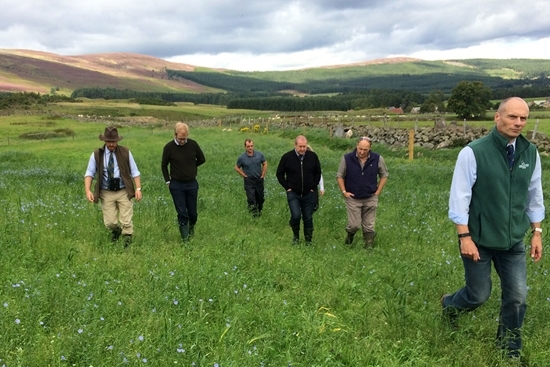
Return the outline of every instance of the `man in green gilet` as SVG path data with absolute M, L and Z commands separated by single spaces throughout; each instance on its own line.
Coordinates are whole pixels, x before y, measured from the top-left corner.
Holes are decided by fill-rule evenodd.
M 449 204 L 449 218 L 454 222 L 458 236 L 459 246 L 465 272 L 465 286 L 453 294 L 445 294 L 441 300 L 444 313 L 453 327 L 457 327 L 458 316 L 461 312 L 472 311 L 486 302 L 491 294 L 491 262 L 499 275 L 502 292 L 497 339 L 497 345 L 511 358 L 520 358 L 522 345 L 521 330 L 526 310 L 527 287 L 526 282 L 526 249 L 523 240 L 528 231 L 531 244 L 530 255 L 534 262 L 539 261 L 542 255 L 542 231 L 540 224 L 545 215 L 541 179 L 541 163 L 537 148 L 520 134 L 526 124 L 530 109 L 524 99 L 512 97 L 502 101 L 494 117 L 495 126 L 489 134 L 471 143 L 459 153 L 452 180 Z

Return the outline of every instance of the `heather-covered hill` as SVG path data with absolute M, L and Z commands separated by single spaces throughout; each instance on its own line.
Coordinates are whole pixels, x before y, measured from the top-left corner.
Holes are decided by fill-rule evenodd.
M 213 88 L 205 87 L 189 80 L 169 80 L 166 76 L 165 69 L 188 71 L 193 71 L 195 66 L 170 62 L 157 58 L 145 55 L 126 53 L 115 53 L 74 56 L 62 56 L 50 53 L 26 50 L 12 50 L 0 49 L 0 91 L 20 91 L 49 93 L 53 87 L 69 93 L 75 89 L 88 87 L 129 89 L 141 91 L 207 92 L 215 92 Z

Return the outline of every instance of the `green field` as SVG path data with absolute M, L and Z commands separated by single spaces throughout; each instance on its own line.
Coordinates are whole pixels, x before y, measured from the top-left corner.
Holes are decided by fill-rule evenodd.
M 354 248 L 344 247 L 346 209 L 335 179 L 339 159 L 354 146 L 354 141 L 329 138 L 326 128 L 271 129 L 266 133 L 244 133 L 224 127 L 191 128 L 190 137 L 198 141 L 208 161 L 199 168 L 199 218 L 194 239 L 183 246 L 179 237 L 175 211 L 160 170 L 161 149 L 172 137 L 172 119 L 163 124 L 119 127 L 123 145 L 130 147 L 141 172 L 144 199 L 134 206 L 134 243 L 127 249 L 109 242 L 99 206 L 86 202 L 82 180 L 91 152 L 102 144 L 97 137 L 105 129 L 105 123 L 83 122 L 49 115 L 0 117 L 0 308 L 0 366 L 101 366 L 136 365 L 171 366 L 515 366 L 501 357 L 494 345 L 501 289 L 495 275 L 493 294 L 485 306 L 460 318 L 460 329 L 453 333 L 441 322 L 440 296 L 463 285 L 463 273 L 454 227 L 447 217 L 448 193 L 457 150 L 421 151 L 421 157 L 409 162 L 406 150 L 373 145 L 385 158 L 391 175 L 380 199 L 375 250 L 365 252 L 357 240 Z M 295 135 L 305 133 L 321 160 L 326 191 L 315 214 L 313 246 L 293 246 L 286 197 L 274 175 L 280 155 L 292 148 Z M 532 366 L 550 366 L 550 332 L 548 259 L 528 264 L 529 306 L 524 327 L 524 351 Z M 255 221 L 248 215 L 242 180 L 233 167 L 246 138 L 252 137 L 269 162 L 264 216 Z M 65 137 L 30 140 L 19 138 L 24 133 L 56 130 L 73 132 Z M 550 158 L 543 156 L 544 190 L 549 187 Z M 216 112 L 198 109 L 194 115 L 203 116 Z M 546 120 L 540 130 L 550 133 Z

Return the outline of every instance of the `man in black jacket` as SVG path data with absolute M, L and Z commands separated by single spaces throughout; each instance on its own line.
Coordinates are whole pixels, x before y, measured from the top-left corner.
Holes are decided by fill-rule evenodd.
M 286 191 L 288 203 L 291 215 L 289 223 L 293 232 L 293 245 L 299 242 L 300 223 L 301 218 L 304 223 L 304 235 L 306 244 L 311 244 L 313 231 L 313 215 L 315 204 L 315 190 L 320 180 L 321 174 L 321 169 L 320 162 L 317 155 L 312 151 L 307 151 L 307 140 L 305 136 L 300 135 L 295 138 L 295 145 L 294 149 L 286 153 L 281 157 L 276 174 L 278 180 L 281 185 Z

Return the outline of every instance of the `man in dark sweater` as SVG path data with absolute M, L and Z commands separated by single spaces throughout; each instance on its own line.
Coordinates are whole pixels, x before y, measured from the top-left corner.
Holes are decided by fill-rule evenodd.
M 315 191 L 321 176 L 321 167 L 319 159 L 315 152 L 311 151 L 307 151 L 307 140 L 305 136 L 301 135 L 295 138 L 295 148 L 282 156 L 279 163 L 276 174 L 278 180 L 281 185 L 286 191 L 288 203 L 291 215 L 289 223 L 293 232 L 293 245 L 299 242 L 300 220 L 303 219 L 304 225 L 304 235 L 306 244 L 311 244 L 313 231 L 313 214 L 316 201 Z
M 189 128 L 187 124 L 178 121 L 175 127 L 174 139 L 166 144 L 163 150 L 161 168 L 166 183 L 170 190 L 177 213 L 180 234 L 183 241 L 188 241 L 190 235 L 194 234 L 194 227 L 198 219 L 197 206 L 198 190 L 199 186 L 196 179 L 197 171 L 197 167 L 205 163 L 205 157 L 200 147 L 196 141 L 188 138 Z M 170 173 L 167 167 L 170 166 Z

